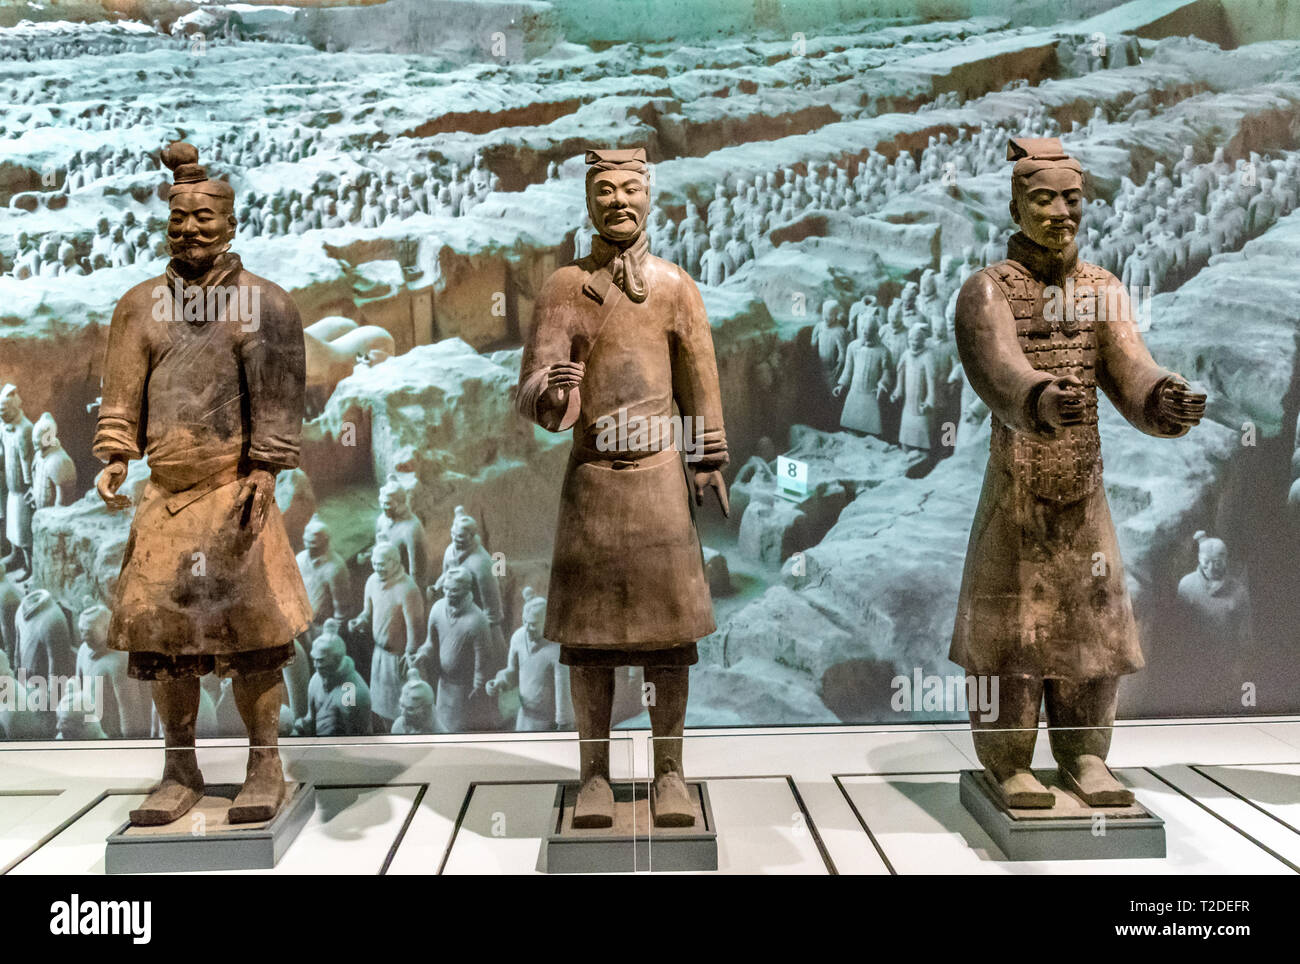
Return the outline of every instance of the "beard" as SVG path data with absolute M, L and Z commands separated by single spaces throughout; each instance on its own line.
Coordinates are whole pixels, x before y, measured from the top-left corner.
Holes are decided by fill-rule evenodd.
M 220 238 L 209 240 L 197 238 L 168 238 L 169 252 L 173 260 L 195 272 L 202 272 L 211 266 L 221 254 L 230 248 L 230 241 Z

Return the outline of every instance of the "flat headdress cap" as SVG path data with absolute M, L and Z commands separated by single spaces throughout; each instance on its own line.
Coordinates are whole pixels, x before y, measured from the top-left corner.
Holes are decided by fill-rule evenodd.
M 1067 154 L 1058 138 L 1013 138 L 1008 141 L 1007 160 L 1016 162 L 1012 171 L 1013 179 L 1031 176 L 1041 170 L 1049 168 L 1059 168 L 1071 170 L 1082 174 L 1082 168 L 1078 160 Z
M 588 177 L 597 172 L 613 170 L 631 170 L 644 174 L 648 172 L 645 148 L 632 148 L 630 149 L 588 149 L 584 159 L 589 166 Z
M 173 173 L 173 184 L 169 191 L 168 199 L 182 193 L 198 193 L 230 200 L 234 199 L 234 190 L 226 181 L 209 179 L 205 168 L 198 164 L 198 151 L 193 145 L 183 141 L 176 141 L 168 144 L 162 151 L 160 156 L 162 161 Z

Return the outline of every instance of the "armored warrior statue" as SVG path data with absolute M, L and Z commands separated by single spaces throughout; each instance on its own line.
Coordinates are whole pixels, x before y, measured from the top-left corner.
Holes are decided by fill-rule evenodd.
M 1030 769 L 1040 704 L 1045 700 L 1051 746 L 1065 785 L 1091 806 L 1124 805 L 1134 798 L 1106 767 L 1119 679 L 1144 665 L 1117 542 L 1103 488 L 1096 395 L 1099 386 L 1129 422 L 1147 434 L 1168 439 L 1186 434 L 1203 416 L 1206 396 L 1193 393 L 1183 379 L 1157 366 L 1140 338 L 1126 297 L 1112 273 L 1078 260 L 1075 242 L 1083 207 L 1082 169 L 1055 138 L 1011 140 L 1007 159 L 1013 160 L 1011 214 L 1021 230 L 1008 241 L 1007 257 L 972 275 L 961 289 L 956 314 L 957 343 L 965 376 L 993 414 L 990 456 L 969 544 L 950 656 L 973 675 L 999 677 L 1000 706 L 996 722 L 971 714 L 975 747 L 991 786 L 1007 807 L 1051 808 L 1054 797 Z
M 608 827 L 614 819 L 614 797 L 609 781 L 608 741 L 616 666 L 641 665 L 656 697 L 649 707 L 654 743 L 654 782 L 651 801 L 658 826 L 691 826 L 695 812 L 681 769 L 681 738 L 687 699 L 689 665 L 697 661 L 696 641 L 716 628 L 690 501 L 700 505 L 711 487 L 727 512 L 726 487 L 721 472 L 728 460 L 717 371 L 710 329 L 698 288 L 682 268 L 650 255 L 644 230 L 650 202 L 645 150 L 588 150 L 587 207 L 596 230 L 591 255 L 554 272 L 539 293 L 515 399 L 520 413 L 553 432 L 573 428 L 573 446 L 563 485 L 544 636 L 561 644 L 561 661 L 570 667 L 572 696 L 582 745 L 581 786 L 572 818 L 575 827 Z M 633 436 L 611 448 L 605 431 L 611 420 L 671 418 L 675 401 L 683 421 L 693 424 L 688 483 L 680 452 L 661 433 Z
M 179 818 L 201 798 L 205 784 L 194 752 L 201 676 L 213 672 L 232 678 L 234 699 L 250 741 L 246 780 L 228 814 L 232 823 L 270 820 L 284 800 L 286 784 L 277 748 L 282 688 L 281 669 L 294 655 L 294 639 L 312 620 L 310 604 L 274 497 L 276 472 L 297 466 L 304 408 L 305 363 L 302 324 L 293 300 L 280 287 L 247 271 L 229 247 L 236 230 L 233 189 L 225 181 L 209 179 L 192 145 L 177 141 L 163 150 L 163 160 L 174 173 L 167 236 L 172 257 L 164 273 L 131 289 L 118 303 L 111 322 L 94 454 L 107 464 L 97 479 L 98 493 L 111 509 L 127 508 L 131 500 L 119 493 L 130 460 L 147 456 L 151 474 L 135 513 L 113 604 L 109 646 L 129 653 L 128 672 L 150 682 L 168 750 L 161 784 L 130 817 L 136 824 L 165 824 Z

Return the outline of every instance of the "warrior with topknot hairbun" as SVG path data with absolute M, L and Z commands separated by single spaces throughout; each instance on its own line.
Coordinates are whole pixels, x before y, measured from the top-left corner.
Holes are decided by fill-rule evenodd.
M 274 497 L 276 472 L 298 465 L 304 406 L 304 337 L 298 309 L 282 288 L 247 271 L 230 247 L 235 234 L 234 193 L 227 181 L 209 178 L 193 145 L 181 141 L 163 148 L 161 159 L 172 172 L 167 237 L 171 258 L 164 274 L 135 286 L 118 301 L 109 332 L 94 454 L 107 464 L 97 479 L 98 493 L 111 509 L 128 509 L 132 502 L 120 492 L 130 460 L 147 457 L 151 476 L 133 516 L 130 537 L 113 600 L 108 646 L 129 653 L 128 673 L 150 683 L 168 749 L 161 782 L 130 817 L 135 825 L 162 825 L 179 819 L 205 794 L 194 749 L 200 677 L 212 671 L 232 678 L 235 701 L 251 741 L 246 779 L 227 816 L 231 823 L 271 820 L 285 797 L 285 779 L 277 747 L 282 669 L 294 656 L 294 639 L 311 623 L 312 609 Z

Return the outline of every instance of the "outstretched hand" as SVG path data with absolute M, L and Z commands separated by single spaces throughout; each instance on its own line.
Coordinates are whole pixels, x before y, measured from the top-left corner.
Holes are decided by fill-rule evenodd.
M 1197 425 L 1204 418 L 1207 398 L 1206 394 L 1192 391 L 1187 382 L 1180 377 L 1176 376 L 1166 380 L 1160 387 L 1156 405 L 1158 418 L 1163 422 L 1181 430 L 1188 429 Z
M 1038 397 L 1037 412 L 1039 421 L 1055 430 L 1063 427 L 1083 423 L 1086 399 L 1083 383 L 1072 374 L 1055 379 L 1044 388 Z

